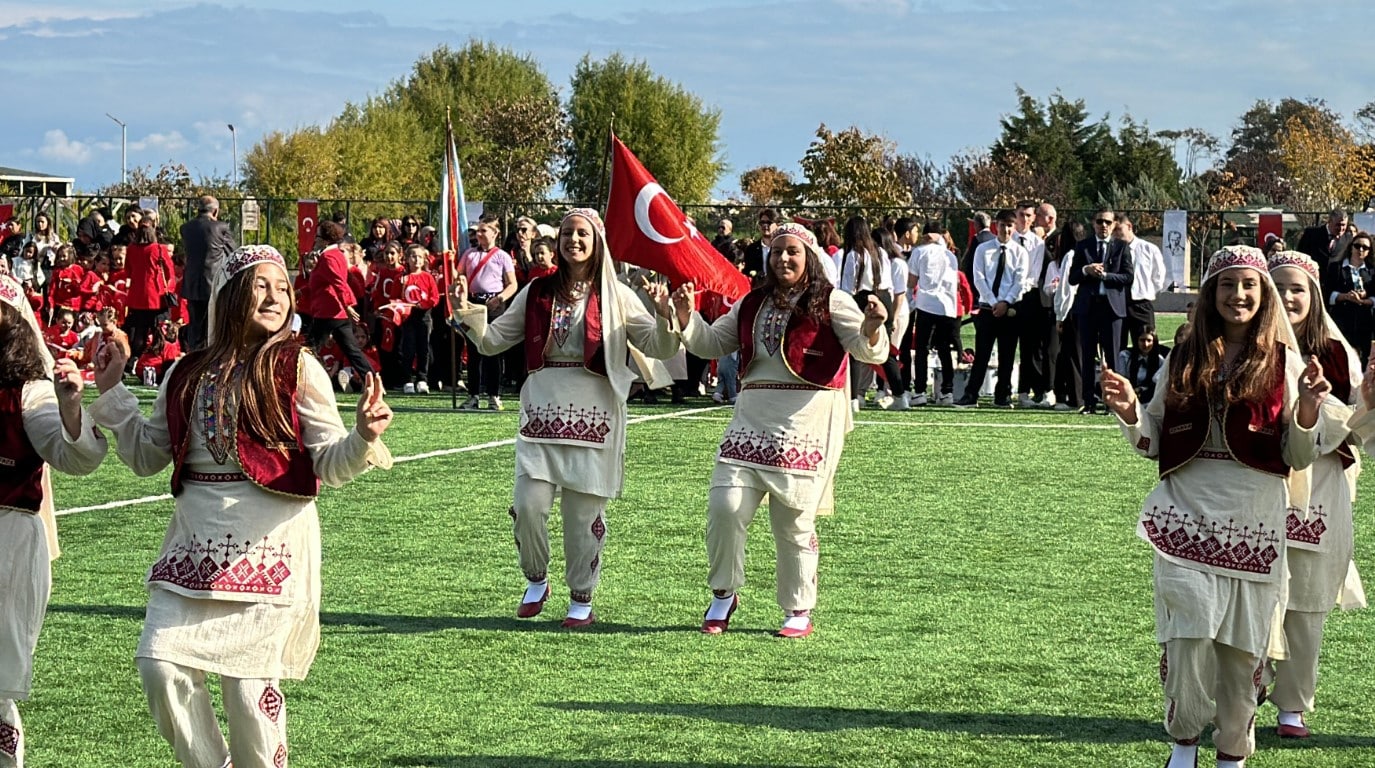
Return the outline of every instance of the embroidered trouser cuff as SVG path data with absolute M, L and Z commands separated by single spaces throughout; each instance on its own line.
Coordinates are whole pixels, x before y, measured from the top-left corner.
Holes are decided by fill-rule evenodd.
M 563 541 L 566 569 L 566 582 L 573 600 L 589 603 L 600 579 L 602 553 L 607 533 L 605 518 L 607 498 L 565 489 L 561 490 L 560 511 L 563 521 Z M 546 579 L 550 556 L 548 522 L 556 491 L 561 489 L 551 483 L 521 475 L 516 478 L 514 498 L 513 525 L 521 568 L 526 578 L 532 582 Z
M 222 696 L 230 737 L 228 746 L 220 729 L 205 682 L 206 672 L 154 659 L 138 658 L 137 663 L 151 713 L 160 734 L 173 746 L 176 759 L 186 768 L 222 768 L 230 762 L 237 768 L 284 768 L 287 764 L 285 701 L 276 680 L 221 677 Z
M 1172 639 L 1166 643 L 1161 663 L 1161 675 L 1165 697 L 1165 729 L 1176 741 L 1197 738 L 1210 722 L 1215 724 L 1213 740 L 1218 752 L 1249 757 L 1254 751 L 1254 720 L 1262 659 L 1233 647 L 1207 639 Z
M 718 593 L 733 592 L 745 583 L 745 548 L 747 530 L 766 492 L 748 487 L 717 486 L 710 489 L 706 538 L 709 566 L 709 587 Z M 815 531 L 815 512 L 791 508 L 772 496 L 769 501 L 771 526 L 777 550 L 777 601 L 785 611 L 810 610 L 815 607 L 817 589 L 818 543 Z
M 24 736 L 16 702 L 9 699 L 0 699 L 0 768 L 21 768 L 24 764 Z

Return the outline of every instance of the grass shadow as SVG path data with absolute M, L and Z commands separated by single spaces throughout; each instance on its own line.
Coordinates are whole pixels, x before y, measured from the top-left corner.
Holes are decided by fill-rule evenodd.
M 590 768 L 594 766 L 598 768 L 705 768 L 721 764 L 677 761 L 615 760 L 599 759 L 573 760 L 527 756 L 467 756 L 407 755 L 388 758 L 385 764 L 392 766 L 405 766 L 441 768 Z M 732 763 L 729 768 L 798 768 L 784 764 Z

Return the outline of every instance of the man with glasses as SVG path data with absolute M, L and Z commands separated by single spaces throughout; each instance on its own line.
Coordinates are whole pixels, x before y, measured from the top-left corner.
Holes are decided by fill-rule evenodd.
M 752 287 L 758 287 L 763 284 L 766 275 L 769 246 L 778 216 L 775 210 L 771 208 L 765 208 L 759 213 L 757 221 L 760 233 L 760 239 L 747 247 L 744 260 L 744 273 L 750 278 Z
M 1081 414 L 1094 414 L 1097 410 L 1097 362 L 1094 356 L 1101 351 L 1101 360 L 1113 366 L 1119 355 L 1123 321 L 1127 314 L 1127 297 L 1134 280 L 1134 266 L 1131 250 L 1124 241 L 1112 239 L 1117 220 L 1113 210 L 1101 209 L 1093 218 L 1094 235 L 1079 242 L 1076 246 L 1069 271 L 1065 278 L 1077 291 L 1072 309 L 1079 334 L 1083 385 Z
M 1320 266 L 1339 260 L 1355 233 L 1349 225 L 1349 217 L 1347 211 L 1341 208 L 1336 208 L 1329 212 L 1326 224 L 1304 229 L 1296 249 L 1314 258 Z

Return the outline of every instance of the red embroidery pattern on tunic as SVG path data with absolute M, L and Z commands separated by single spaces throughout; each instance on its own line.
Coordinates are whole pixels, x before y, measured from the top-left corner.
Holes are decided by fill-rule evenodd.
M 284 768 L 287 763 L 287 751 L 284 744 L 279 744 L 273 758 L 273 764 L 275 768 Z
M 1166 685 L 1168 674 L 1168 665 L 1167 654 L 1163 651 L 1162 651 L 1159 664 L 1159 671 L 1160 681 L 1162 686 Z
M 269 685 L 264 691 L 258 702 L 259 710 L 274 723 L 278 722 L 279 717 L 284 703 L 284 698 L 280 692 L 274 687 Z
M 606 532 L 605 524 L 602 518 L 598 516 L 591 525 L 591 531 L 598 542 L 602 541 Z
M 292 573 L 288 565 L 291 555 L 285 543 L 273 547 L 265 537 L 261 542 L 235 542 L 232 534 L 226 534 L 220 542 L 209 538 L 203 543 L 179 544 L 154 564 L 149 578 L 150 582 L 167 582 L 190 590 L 271 595 L 280 595 L 284 583 Z
M 1148 437 L 1141 436 L 1136 445 L 1137 449 L 1143 452 L 1147 452 L 1149 449 L 1151 441 Z
M 595 407 L 588 408 L 571 405 L 565 406 L 532 406 L 525 409 L 527 420 L 520 430 L 520 434 L 530 438 L 572 440 L 600 444 L 604 443 L 610 430 L 610 413 Z
M 13 758 L 17 756 L 19 734 L 17 728 L 6 722 L 0 721 L 0 753 L 3 753 Z
M 1269 574 L 1273 563 L 1278 557 L 1279 535 L 1259 523 L 1253 530 L 1250 526 L 1237 527 L 1232 519 L 1224 525 L 1180 512 L 1173 506 L 1164 509 L 1154 506 L 1143 517 L 1141 521 L 1149 539 L 1162 553 L 1214 567 L 1260 574 Z
M 808 552 L 814 554 L 819 553 L 819 541 L 816 534 L 812 533 L 809 540 L 808 547 Z
M 591 572 L 595 573 L 598 569 L 600 562 L 600 553 L 597 553 L 591 562 L 590 567 Z M 588 600 L 583 600 L 580 602 L 591 602 Z
M 1322 537 L 1328 529 L 1325 523 L 1326 514 L 1321 505 L 1310 507 L 1309 519 L 1301 520 L 1297 514 L 1298 510 L 1290 507 L 1286 521 L 1286 535 L 1289 540 L 1314 545 L 1320 544 Z
M 564 301 L 560 298 L 555 298 L 551 326 L 551 336 L 556 345 L 562 348 L 569 338 L 573 323 L 573 316 L 574 306 Z
M 770 467 L 810 471 L 816 471 L 825 462 L 820 441 L 808 437 L 768 434 L 738 428 L 727 431 L 720 445 L 720 457 Z

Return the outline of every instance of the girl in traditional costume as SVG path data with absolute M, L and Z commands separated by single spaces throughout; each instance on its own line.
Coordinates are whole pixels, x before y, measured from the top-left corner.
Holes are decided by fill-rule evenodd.
M 549 561 L 548 520 L 556 492 L 561 493 L 566 578 L 571 600 L 564 628 L 585 627 L 596 620 L 590 604 L 602 570 L 602 552 L 607 531 L 604 513 L 609 500 L 620 495 L 623 483 L 627 396 L 637 373 L 629 366 L 629 343 L 657 360 L 674 355 L 679 343 L 665 321 L 657 321 L 629 288 L 617 280 L 600 215 L 589 209 L 571 209 L 560 224 L 555 274 L 533 279 L 515 295 L 506 311 L 489 323 L 486 306 L 468 300 L 466 277 L 459 276 L 450 290 L 452 323 L 467 335 L 480 355 L 493 356 L 524 341 L 528 375 L 520 392 L 520 426 L 517 434 L 513 522 L 520 565 L 527 583 L 516 613 L 521 619 L 538 616 L 550 594 L 547 570 Z M 661 298 L 664 289 L 651 286 L 654 298 Z
M 212 278 L 208 348 L 184 356 L 168 371 L 149 417 L 142 416 L 136 398 L 119 383 L 124 353 L 117 345 L 106 345 L 95 376 L 101 395 L 90 407 L 93 418 L 116 433 L 118 457 L 141 477 L 155 474 L 171 463 L 175 509 L 159 555 L 147 575 L 149 601 L 136 659 L 152 716 L 182 765 L 191 768 L 281 768 L 287 761 L 285 701 L 278 681 L 305 678 L 318 648 L 321 582 L 319 521 L 315 501 L 321 482 L 339 487 L 372 466 L 388 468 L 393 459 L 380 438 L 392 419 L 376 374 L 366 374 L 354 430 L 346 429 L 339 417 L 329 378 L 320 363 L 291 336 L 292 292 L 284 260 L 271 245 L 245 245 L 225 260 Z M 230 739 L 226 746 L 206 685 L 206 674 L 219 674 Z
M 1337 604 L 1345 608 L 1365 607 L 1364 597 L 1352 558 L 1354 549 L 1353 502 L 1360 464 L 1350 444 L 1348 424 L 1362 379 L 1359 359 L 1324 308 L 1319 267 L 1311 258 L 1297 251 L 1280 251 L 1269 258 L 1269 269 L 1304 357 L 1316 357 L 1333 389 L 1321 409 L 1319 455 L 1307 472 L 1293 473 L 1289 513 L 1286 521 L 1289 575 L 1287 602 L 1282 625 L 1284 658 L 1274 661 L 1274 686 L 1267 696 L 1279 709 L 1277 729 L 1281 738 L 1305 738 L 1310 735 L 1302 714 L 1314 709 L 1319 655 L 1325 617 Z
M 51 563 L 58 555 L 51 489 L 47 474 L 48 465 L 68 474 L 85 475 L 97 469 L 107 452 L 107 444 L 82 406 L 83 381 L 77 365 L 70 360 L 53 362 L 22 287 L 9 277 L 0 277 L 0 768 L 22 768 L 24 761 L 24 736 L 16 702 L 30 695 L 34 653 L 51 589 Z
M 814 630 L 810 614 L 816 603 L 818 551 L 814 520 L 836 470 L 847 432 L 852 428 L 849 388 L 849 355 L 862 363 L 877 364 L 889 359 L 889 340 L 883 325 L 888 314 L 878 296 L 869 296 L 862 310 L 851 296 L 831 286 L 821 263 L 826 257 L 810 230 L 787 222 L 773 230 L 765 280 L 709 326 L 695 311 L 692 283 L 680 286 L 671 303 L 660 301 L 660 314 L 675 313 L 684 344 L 695 355 L 711 360 L 739 350 L 741 388 L 734 414 L 722 440 L 711 481 L 706 532 L 710 586 L 714 595 L 700 628 L 709 635 L 724 632 L 740 601 L 737 591 L 744 583 L 744 553 L 747 528 L 766 494 L 777 552 L 777 600 L 785 614 L 780 637 L 805 637 Z
M 1192 768 L 1197 765 L 1199 736 L 1211 721 L 1219 768 L 1239 768 L 1254 750 L 1254 716 L 1273 622 L 1283 598 L 1286 574 L 1285 522 L 1289 505 L 1287 479 L 1291 471 L 1306 468 L 1318 456 L 1318 410 L 1331 389 L 1316 358 L 1304 366 L 1260 249 L 1232 245 L 1213 254 L 1190 319 L 1192 330 L 1170 355 L 1168 368 L 1149 405 L 1140 402 L 1129 380 L 1104 365 L 1100 373 L 1105 404 L 1118 416 L 1123 433 L 1140 455 L 1159 460 L 1160 482 L 1145 500 L 1136 532 L 1154 547 L 1154 591 L 1157 641 L 1164 647 L 1159 669 L 1165 696 L 1165 728 L 1175 742 L 1167 768 Z

